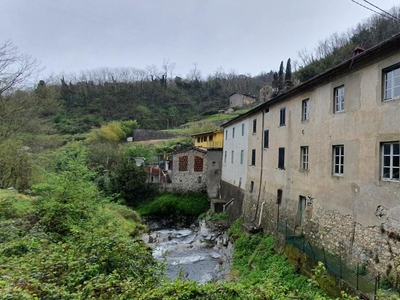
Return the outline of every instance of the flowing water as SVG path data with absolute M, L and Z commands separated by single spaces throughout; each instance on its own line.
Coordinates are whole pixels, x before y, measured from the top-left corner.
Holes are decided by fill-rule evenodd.
M 166 262 L 166 273 L 172 280 L 179 276 L 185 279 L 193 280 L 202 283 L 219 280 L 224 280 L 227 276 L 230 269 L 231 262 L 232 246 L 228 241 L 226 233 L 213 232 L 206 228 L 203 221 L 198 228 L 184 229 L 167 229 L 155 230 L 143 236 L 143 240 L 153 249 L 153 255 L 157 260 Z

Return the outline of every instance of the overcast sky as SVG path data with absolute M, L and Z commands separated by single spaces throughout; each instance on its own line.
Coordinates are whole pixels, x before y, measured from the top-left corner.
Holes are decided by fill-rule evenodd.
M 10 39 L 20 52 L 28 54 L 39 60 L 44 67 L 43 76 L 75 73 L 105 67 L 111 68 L 128 67 L 144 69 L 152 64 L 160 68 L 165 60 L 175 64 L 174 75 L 184 77 L 197 65 L 203 76 L 209 75 L 222 68 L 226 72 L 234 70 L 239 74 L 247 74 L 256 75 L 260 73 L 278 69 L 280 61 L 290 59 L 297 60 L 297 51 L 304 48 L 311 49 L 315 47 L 318 41 L 324 39 L 334 32 L 343 32 L 372 15 L 371 11 L 364 8 L 349 0 L 188 0 L 12 0 L 0 0 L 0 13 L 1 43 Z M 368 0 L 386 10 L 398 4 L 398 0 Z M 363 0 L 356 1 L 368 5 Z

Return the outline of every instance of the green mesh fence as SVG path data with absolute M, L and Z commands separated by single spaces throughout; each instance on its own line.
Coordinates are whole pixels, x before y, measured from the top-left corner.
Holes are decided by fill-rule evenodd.
M 323 262 L 328 272 L 336 277 L 341 279 L 354 288 L 368 299 L 375 299 L 379 282 L 378 278 L 370 275 L 366 273 L 365 266 L 352 267 L 348 264 L 342 258 L 329 253 L 324 249 L 311 244 L 310 242 L 305 239 L 301 232 L 293 228 L 290 228 L 285 220 L 278 220 L 278 230 L 280 233 L 285 235 L 286 243 L 293 245 L 304 253 L 310 258 L 314 260 Z

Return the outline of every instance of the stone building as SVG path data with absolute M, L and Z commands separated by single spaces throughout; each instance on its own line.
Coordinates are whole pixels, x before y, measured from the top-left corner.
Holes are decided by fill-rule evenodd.
M 237 205 L 233 204 L 232 213 L 243 216 L 245 223 L 276 234 L 279 221 L 287 223 L 289 227 L 302 231 L 306 239 L 336 255 L 347 258 L 351 261 L 365 264 L 371 273 L 385 273 L 390 269 L 400 274 L 400 193 L 399 170 L 400 112 L 400 34 L 358 54 L 337 66 L 269 100 L 250 111 L 224 124 L 224 160 L 222 171 L 221 193 L 227 202 L 234 196 Z M 242 141 L 243 136 L 236 133 L 243 123 L 247 125 L 246 141 Z
M 172 167 L 170 171 L 171 182 L 166 188 L 179 191 L 206 191 L 207 169 L 207 150 L 203 148 L 191 147 L 172 153 Z
M 253 95 L 248 95 L 236 92 L 229 95 L 229 106 L 230 108 L 241 107 L 249 105 L 253 103 L 257 100 L 256 97 L 252 96 Z

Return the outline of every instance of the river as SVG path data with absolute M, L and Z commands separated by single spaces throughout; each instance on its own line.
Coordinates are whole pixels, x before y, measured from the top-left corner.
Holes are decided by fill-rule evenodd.
M 152 230 L 149 234 L 144 234 L 142 238 L 153 250 L 153 256 L 160 261 L 165 261 L 166 265 L 166 274 L 172 281 L 179 276 L 183 279 L 193 280 L 200 283 L 213 282 L 226 279 L 230 270 L 233 247 L 224 231 L 212 230 L 206 226 L 203 220 L 198 227 L 192 226 L 190 228 L 174 229 L 173 228 Z

